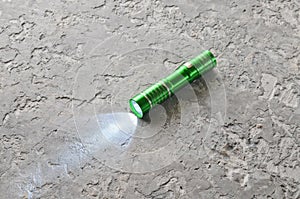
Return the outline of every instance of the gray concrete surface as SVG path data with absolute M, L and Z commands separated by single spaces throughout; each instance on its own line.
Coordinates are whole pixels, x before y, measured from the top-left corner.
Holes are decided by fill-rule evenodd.
M 0 198 L 185 198 L 300 198 L 300 40 L 300 2 L 296 0 L 285 1 L 275 0 L 244 1 L 190 0 L 183 1 L 167 0 L 155 1 L 143 0 L 91 0 L 87 1 L 67 0 L 40 1 L 36 0 L 1 0 L 0 6 Z M 196 55 L 205 49 L 211 49 L 218 57 L 218 68 L 211 72 L 167 102 L 151 111 L 145 120 L 138 120 L 130 115 L 127 103 L 128 98 L 173 70 L 180 62 Z

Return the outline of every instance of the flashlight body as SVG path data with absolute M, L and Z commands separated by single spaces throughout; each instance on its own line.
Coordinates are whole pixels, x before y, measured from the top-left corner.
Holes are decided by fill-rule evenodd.
M 171 74 L 157 83 L 151 86 L 142 92 L 138 94 L 129 100 L 129 104 L 132 111 L 137 117 L 142 118 L 144 114 L 157 104 L 160 104 L 173 95 L 179 90 L 203 75 L 206 72 L 216 66 L 216 59 L 213 54 L 209 51 L 204 51 L 200 55 L 180 66 Z

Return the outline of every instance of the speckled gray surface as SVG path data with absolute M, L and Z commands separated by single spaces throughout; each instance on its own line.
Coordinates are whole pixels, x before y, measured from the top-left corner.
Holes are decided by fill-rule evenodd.
M 87 1 L 69 0 L 38 1 L 34 0 L 1 0 L 0 6 L 0 198 L 181 198 L 300 198 L 300 4 L 298 0 L 284 1 L 276 0 L 244 1 L 188 0 L 184 1 L 166 0 L 157 1 L 145 0 L 126 1 L 92 0 Z M 210 49 L 218 58 L 218 68 L 186 88 L 174 98 L 152 110 L 145 120 L 138 120 L 130 115 L 127 103 L 128 98 L 174 70 L 181 62 L 198 54 L 205 49 Z M 120 136 L 122 129 L 127 134 Z

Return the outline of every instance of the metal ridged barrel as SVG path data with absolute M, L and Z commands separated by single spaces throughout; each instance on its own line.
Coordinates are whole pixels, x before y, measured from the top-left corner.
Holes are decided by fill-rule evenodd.
M 130 108 L 135 115 L 139 118 L 142 118 L 146 112 L 147 112 L 153 107 L 157 104 L 159 104 L 163 102 L 173 95 L 179 90 L 203 75 L 206 72 L 216 66 L 216 59 L 212 53 L 207 50 L 191 60 L 180 66 L 171 74 L 157 83 L 151 86 L 145 90 L 131 98 L 129 101 Z

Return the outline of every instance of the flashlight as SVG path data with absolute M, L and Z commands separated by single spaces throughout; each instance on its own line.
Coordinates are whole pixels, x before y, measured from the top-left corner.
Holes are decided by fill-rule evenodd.
M 169 98 L 173 95 L 179 90 L 203 75 L 206 72 L 215 67 L 217 63 L 215 56 L 209 51 L 207 50 L 202 53 L 196 57 L 180 66 L 171 74 L 157 83 L 151 86 L 142 92 L 136 95 L 132 98 L 129 101 L 130 108 L 133 113 L 139 118 L 143 118 L 144 114 L 148 112 L 152 107 L 163 102 Z

